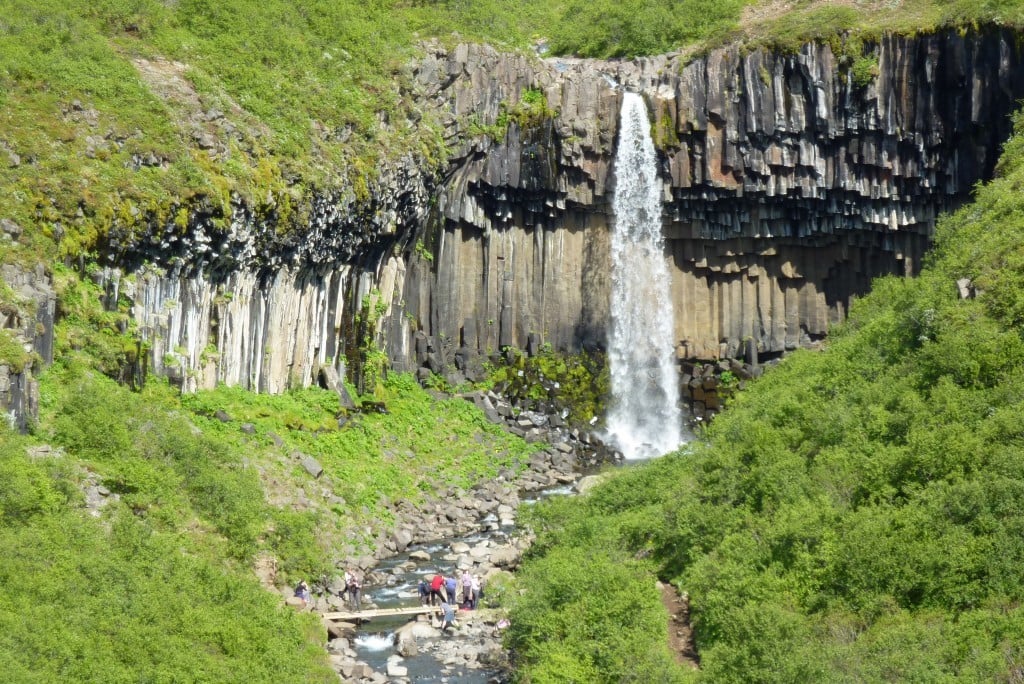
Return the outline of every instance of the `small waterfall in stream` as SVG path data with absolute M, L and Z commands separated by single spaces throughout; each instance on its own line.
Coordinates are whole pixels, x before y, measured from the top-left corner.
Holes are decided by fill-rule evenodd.
M 611 375 L 611 405 L 606 425 L 609 437 L 627 459 L 654 457 L 675 449 L 682 441 L 682 419 L 679 407 L 679 375 L 674 353 L 674 326 L 669 274 L 665 260 L 661 215 L 661 184 L 646 106 L 641 95 L 625 92 L 622 107 L 618 148 L 614 162 L 615 188 L 613 203 L 611 329 L 609 343 L 609 359 Z

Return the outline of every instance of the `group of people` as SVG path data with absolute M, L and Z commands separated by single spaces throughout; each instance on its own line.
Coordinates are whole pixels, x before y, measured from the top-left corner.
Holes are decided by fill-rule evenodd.
M 482 587 L 479 577 L 464 570 L 461 577 L 445 576 L 439 573 L 432 576 L 429 580 L 425 578 L 421 579 L 418 588 L 419 598 L 423 605 L 435 605 L 439 602 L 443 604 L 458 605 L 463 609 L 472 610 L 476 608 L 477 602 L 482 596 Z
M 360 610 L 361 604 L 361 591 L 362 579 L 356 570 L 350 568 L 345 571 L 344 576 L 343 586 L 338 595 L 340 599 L 347 600 L 352 610 L 356 611 Z M 311 593 L 310 588 L 305 580 L 301 580 L 295 588 L 293 592 L 295 597 L 301 600 L 303 606 L 307 606 L 311 598 Z M 324 581 L 326 587 L 326 578 Z
M 419 597 L 422 605 L 438 606 L 438 613 L 441 619 L 441 630 L 446 633 L 454 626 L 456 609 L 475 610 L 479 599 L 483 596 L 482 584 L 478 576 L 464 570 L 460 576 L 453 575 L 448 576 L 438 573 L 429 578 L 422 578 L 418 587 Z M 362 579 L 358 572 L 351 568 L 344 572 L 344 585 L 338 596 L 347 600 L 352 610 L 357 611 L 361 608 L 361 589 Z M 303 579 L 295 588 L 294 595 L 307 605 L 311 598 L 310 586 Z

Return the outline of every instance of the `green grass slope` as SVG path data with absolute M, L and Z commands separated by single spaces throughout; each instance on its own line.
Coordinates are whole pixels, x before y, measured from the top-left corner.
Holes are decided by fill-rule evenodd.
M 981 21 L 1022 23 L 1021 2 L 1003 0 L 941 2 L 932 0 L 822 2 L 813 0 L 790 3 L 742 0 L 609 0 L 435 1 L 210 0 L 0 0 L 0 217 L 15 220 L 25 229 L 18 249 L 3 258 L 28 262 L 41 255 L 90 253 L 112 229 L 129 234 L 146 220 L 174 221 L 184 228 L 190 210 L 201 208 L 223 224 L 234 199 L 242 198 L 261 217 L 285 230 L 301 224 L 315 189 L 339 190 L 355 201 L 364 200 L 382 161 L 414 153 L 425 167 L 441 168 L 447 153 L 437 126 L 401 88 L 420 41 L 429 39 L 482 41 L 518 51 L 544 45 L 553 53 L 600 57 L 624 57 L 738 41 L 795 51 L 803 40 L 834 40 L 841 31 L 868 38 L 884 30 L 927 31 L 943 25 Z
M 88 253 L 113 227 L 128 232 L 145 217 L 186 222 L 188 207 L 198 204 L 224 220 L 233 197 L 240 197 L 263 216 L 287 229 L 300 222 L 313 189 L 342 190 L 358 201 L 364 198 L 381 161 L 412 153 L 427 164 L 442 165 L 446 153 L 437 126 L 399 91 L 418 43 L 431 37 L 486 41 L 511 49 L 525 49 L 551 27 L 570 25 L 559 19 L 572 9 L 557 1 L 533 0 L 513 4 L 482 0 L 416 3 L 382 1 L 184 0 L 170 4 L 156 0 L 1 0 L 0 27 L 0 216 L 22 224 L 29 255 L 59 251 L 66 254 Z M 676 30 L 670 40 L 607 50 L 658 50 L 685 36 Z M 715 15 L 734 20 L 741 0 L 734 0 Z M 675 26 L 693 15 L 688 9 L 673 20 Z M 575 50 L 574 41 L 560 40 L 565 50 Z M 696 27 L 684 33 L 690 39 L 702 33 Z M 628 36 L 616 36 L 615 43 L 633 40 Z
M 55 442 L 65 451 L 31 457 L 39 440 L 3 432 L 0 436 L 0 559 L 0 664 L 7 682 L 123 682 L 212 681 L 224 682 L 337 681 L 327 666 L 320 627 L 310 615 L 299 615 L 263 589 L 241 560 L 255 544 L 266 509 L 254 473 L 231 467 L 232 457 L 215 443 L 192 433 L 181 422 L 104 379 L 82 377 L 68 383 L 78 402 L 61 403 L 54 422 Z M 94 518 L 86 509 L 84 490 L 91 483 L 100 483 L 122 498 Z M 130 413 L 120 417 L 116 405 Z
M 647 667 L 663 681 L 692 679 L 712 682 L 1017 681 L 1024 671 L 1024 422 L 1024 200 L 1024 132 L 1007 143 L 996 180 L 978 190 L 975 202 L 941 222 L 936 248 L 919 279 L 880 279 L 821 353 L 797 352 L 735 400 L 693 448 L 622 474 L 582 501 L 536 509 L 539 545 L 522 573 L 527 592 L 512 617 L 510 640 L 522 655 L 522 681 L 649 681 Z M 656 575 L 689 592 L 701 667 L 699 674 L 676 668 L 664 676 L 666 626 L 652 587 Z M 659 654 L 634 666 L 619 656 L 634 652 Z M 967 284 L 974 297 L 961 298 L 957 281 Z M 631 569 L 625 576 L 612 570 L 622 564 Z M 573 672 L 562 679 L 544 673 Z
M 438 492 L 493 478 L 500 469 L 519 470 L 537 447 L 505 433 L 464 399 L 437 400 L 407 376 L 392 375 L 376 389 L 388 412 L 352 412 L 340 428 L 338 394 L 314 388 L 271 397 L 228 388 L 184 396 L 165 382 L 153 380 L 134 393 L 102 373 L 122 343 L 115 333 L 118 314 L 100 311 L 98 288 L 67 273 L 60 273 L 62 321 L 57 329 L 58 362 L 41 377 L 40 414 L 29 435 L 19 435 L 0 424 L 0 645 L 0 669 L 8 682 L 325 682 L 338 680 L 327 664 L 320 619 L 291 610 L 257 578 L 282 587 L 336 573 L 338 565 L 367 554 L 390 532 L 393 501 L 420 502 Z M 315 458 L 325 470 L 316 480 L 303 468 L 300 454 Z

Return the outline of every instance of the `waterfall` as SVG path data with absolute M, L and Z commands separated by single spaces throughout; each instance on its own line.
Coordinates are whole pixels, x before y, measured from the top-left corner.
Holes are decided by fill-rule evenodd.
M 622 105 L 619 142 L 614 165 L 616 183 L 613 201 L 611 330 L 609 344 L 609 358 L 611 377 L 611 403 L 607 425 L 608 438 L 629 459 L 654 457 L 675 449 L 682 441 L 682 419 L 679 407 L 679 376 L 675 355 L 673 309 L 669 293 L 670 280 L 665 258 L 661 216 L 661 184 L 646 106 L 641 95 L 626 92 Z

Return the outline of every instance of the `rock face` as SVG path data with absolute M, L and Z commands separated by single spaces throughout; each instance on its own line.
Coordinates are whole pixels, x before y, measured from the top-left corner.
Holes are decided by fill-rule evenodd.
M 156 226 L 138 242 L 115 250 L 132 254 L 135 313 L 153 343 L 153 369 L 180 377 L 186 389 L 224 382 L 272 392 L 315 381 L 324 365 L 340 370 L 356 342 L 356 316 L 366 304 L 379 313 L 370 330 L 398 369 L 442 371 L 460 360 L 467 375 L 474 355 L 542 339 L 560 349 L 603 348 L 609 317 L 612 166 L 623 86 L 645 95 L 660 151 L 666 237 L 679 357 L 710 359 L 782 352 L 819 339 L 877 275 L 916 273 L 938 214 L 965 202 L 974 183 L 990 177 L 1016 100 L 1024 95 L 1021 40 L 1008 29 L 985 28 L 911 37 L 890 36 L 847 56 L 826 45 L 809 45 L 791 56 L 727 47 L 685 64 L 677 55 L 623 62 L 528 58 L 478 46 L 430 47 L 411 72 L 410 94 L 443 129 L 452 157 L 440 178 L 422 170 L 416 159 L 401 159 L 383 168 L 368 200 L 340 194 L 318 197 L 305 235 L 280 235 L 269 220 L 238 206 L 227 234 L 213 232 L 199 210 L 184 234 L 176 225 Z M 133 267 L 145 260 L 161 267 L 144 271 Z
M 0 270 L 0 281 L 10 289 L 15 304 L 0 306 L 0 328 L 25 350 L 29 360 L 17 367 L 0 362 L 0 412 L 13 428 L 22 431 L 26 429 L 29 419 L 37 415 L 39 398 L 38 383 L 33 376 L 40 363 L 46 365 L 53 362 L 53 329 L 56 307 L 56 299 L 49 276 L 41 266 L 29 271 L 14 265 L 4 265 Z
M 438 205 L 443 216 L 432 287 L 410 283 L 414 292 L 431 292 L 435 333 L 481 348 L 524 343 L 529 332 L 540 332 L 558 348 L 602 343 L 608 320 L 608 207 L 621 92 L 612 82 L 643 93 L 652 112 L 652 127 L 661 149 L 665 204 L 663 219 L 673 277 L 676 328 L 682 356 L 708 359 L 742 354 L 745 341 L 761 352 L 777 352 L 807 344 L 844 316 L 851 298 L 866 291 L 873 276 L 915 273 L 938 214 L 962 203 L 977 180 L 989 177 L 1010 125 L 1007 116 L 1024 89 L 1019 42 L 1012 33 L 993 30 L 962 35 L 953 31 L 915 38 L 888 36 L 859 58 L 873 62 L 876 74 L 867 83 L 855 83 L 850 68 L 854 58 L 834 55 L 829 45 L 808 45 L 796 56 L 723 48 L 684 66 L 672 56 L 625 62 L 550 60 L 534 66 L 475 47 L 435 55 L 441 66 L 424 68 L 419 77 L 455 93 L 451 110 L 456 129 L 468 117 L 497 120 L 494 101 L 516 100 L 529 85 L 542 90 L 558 116 L 528 131 L 513 125 L 500 143 L 477 138 L 460 149 Z M 436 80 L 434 73 L 459 74 L 454 84 Z

